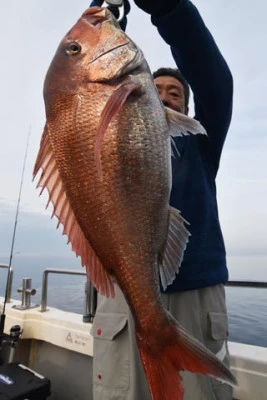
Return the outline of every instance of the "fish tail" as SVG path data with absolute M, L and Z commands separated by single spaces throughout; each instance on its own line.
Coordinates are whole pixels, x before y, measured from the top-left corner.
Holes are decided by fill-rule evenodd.
M 152 400 L 182 400 L 184 392 L 182 381 L 179 371 L 188 371 L 212 376 L 225 383 L 235 386 L 237 385 L 236 379 L 230 371 L 217 357 L 198 341 L 188 334 L 184 328 L 176 322 L 164 326 L 159 333 L 158 342 L 155 338 L 148 340 L 137 332 L 137 343 L 141 359 L 149 386 L 152 398 Z

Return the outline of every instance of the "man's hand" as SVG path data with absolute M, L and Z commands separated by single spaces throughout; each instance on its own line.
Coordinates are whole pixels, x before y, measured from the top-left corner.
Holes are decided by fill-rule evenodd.
M 90 5 L 90 7 L 95 6 L 99 6 L 101 7 L 104 1 L 105 0 L 93 0 Z M 130 5 L 128 0 L 124 0 L 125 14 L 126 16 L 129 13 L 130 9 Z M 113 8 L 116 9 L 116 7 Z
M 177 5 L 180 1 L 181 0 L 134 0 L 135 4 L 141 9 L 146 12 L 154 16 L 162 16 L 167 14 L 173 10 Z
M 122 29 L 123 30 L 125 31 L 127 23 L 127 19 L 126 15 L 130 12 L 130 5 L 128 1 L 129 0 L 124 0 L 124 12 L 125 16 L 120 23 L 119 23 Z M 98 6 L 101 7 L 104 1 L 105 0 L 93 0 L 90 5 L 90 7 L 94 6 Z M 114 14 L 115 18 L 117 18 L 119 17 L 119 13 L 117 7 L 113 7 L 115 8 L 110 8 L 110 11 Z

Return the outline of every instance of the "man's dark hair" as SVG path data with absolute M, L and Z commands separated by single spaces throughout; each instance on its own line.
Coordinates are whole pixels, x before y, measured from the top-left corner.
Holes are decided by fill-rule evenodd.
M 160 68 L 153 73 L 153 75 L 154 79 L 160 76 L 169 76 L 173 77 L 179 81 L 183 86 L 184 90 L 185 106 L 187 107 L 189 103 L 189 97 L 190 93 L 189 86 L 187 82 L 182 74 L 178 69 L 170 68 L 166 68 L 162 67 L 164 68 Z

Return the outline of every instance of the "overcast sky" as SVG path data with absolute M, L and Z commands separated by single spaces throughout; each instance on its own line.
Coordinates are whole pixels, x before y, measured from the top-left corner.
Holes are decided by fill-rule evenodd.
M 0 172 L 0 262 L 6 262 L 9 255 L 22 167 L 28 132 L 31 125 L 30 146 L 26 166 L 15 250 L 20 252 L 17 258 L 27 255 L 50 254 L 56 259 L 60 256 L 75 260 L 65 240 L 55 228 L 55 221 L 50 221 L 49 212 L 44 211 L 46 196 L 39 198 L 35 185 L 31 180 L 33 167 L 39 146 L 40 139 L 45 121 L 42 94 L 43 80 L 50 62 L 61 39 L 88 5 L 89 1 L 43 0 L 1 0 L 0 9 L 1 60 L 0 65 L 0 119 L 1 123 Z M 267 6 L 264 0 L 253 3 L 247 0 L 226 1 L 222 0 L 196 0 L 195 3 L 216 40 L 233 73 L 235 85 L 234 111 L 232 123 L 225 146 L 217 182 L 220 217 L 228 253 L 230 273 L 232 277 L 267 278 L 267 205 L 267 76 L 267 57 L 266 53 L 267 33 L 266 22 Z M 160 38 L 148 17 L 133 6 L 129 19 L 127 32 L 143 51 L 153 71 L 161 66 L 174 66 L 168 47 Z

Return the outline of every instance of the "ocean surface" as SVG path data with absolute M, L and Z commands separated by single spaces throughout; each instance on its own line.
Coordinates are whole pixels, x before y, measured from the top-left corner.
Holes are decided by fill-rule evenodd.
M 226 291 L 229 323 L 230 339 L 231 341 L 267 347 L 267 289 L 242 288 L 232 287 L 226 287 Z M 49 268 L 66 269 L 80 271 L 84 271 L 80 266 L 79 260 L 75 258 L 58 258 L 58 259 L 46 257 L 42 259 L 35 257 L 22 257 L 17 259 L 13 264 L 14 275 L 13 280 L 12 298 L 21 299 L 21 294 L 17 293 L 17 288 L 21 286 L 23 277 L 32 278 L 32 288 L 37 290 L 36 296 L 32 296 L 32 304 L 40 304 L 41 299 L 42 277 L 43 270 Z M 84 310 L 85 276 L 63 275 L 50 274 L 48 280 L 48 306 L 59 308 L 63 310 L 83 314 Z M 6 283 L 7 271 L 0 268 L 0 296 L 4 296 Z M 248 277 L 238 278 L 235 273 L 231 279 L 248 279 Z M 8 263 L 8 259 L 1 259 L 0 264 Z M 259 273 L 254 280 L 260 280 Z

